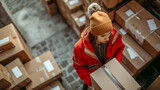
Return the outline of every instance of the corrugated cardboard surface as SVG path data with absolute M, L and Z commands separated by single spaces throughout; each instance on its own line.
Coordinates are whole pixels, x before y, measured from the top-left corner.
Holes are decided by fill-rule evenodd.
M 0 36 L 0 40 L 4 40 L 5 38 L 9 38 L 9 41 L 6 42 L 0 45 L 0 53 L 1 53 L 10 49 L 14 48 L 15 47 L 13 38 L 9 36 L 5 37 L 1 37 L 1 34 Z
M 10 24 L 6 26 L 5 27 L 0 29 L 0 35 L 3 37 L 9 36 L 9 35 L 14 39 L 15 43 L 15 48 L 9 50 L 0 54 L 0 62 L 4 65 L 8 64 L 8 63 L 17 58 L 18 58 L 24 63 L 28 62 L 31 58 L 32 60 L 32 56 L 24 42 L 20 37 L 19 39 L 19 36 L 14 26 L 12 25 L 14 24 Z
M 152 61 L 152 57 L 139 45 L 138 44 L 138 43 L 131 38 L 128 34 L 123 35 L 119 30 L 121 28 L 115 23 L 113 23 L 113 27 L 120 33 L 121 33 L 122 37 L 122 39 L 124 42 L 125 46 L 123 53 L 123 61 L 122 61 L 131 71 L 132 73 L 133 71 L 134 75 L 138 74 L 139 72 L 143 70 L 146 66 L 146 65 Z M 133 59 L 132 60 L 127 49 L 129 48 L 132 48 L 139 56 L 138 56 Z M 126 42 L 128 45 L 125 44 Z M 129 47 L 127 46 L 129 45 Z
M 124 29 L 125 27 L 125 22 L 128 18 L 132 16 L 131 14 L 131 16 L 127 16 L 125 13 L 126 11 L 131 10 L 134 12 L 132 13 L 136 13 L 142 9 L 144 8 L 135 1 L 133 0 L 131 1 L 121 8 L 120 9 L 116 11 L 116 15 L 115 18 L 116 22 L 118 22 Z
M 11 84 L 11 80 L 9 76 L 9 72 L 8 72 L 7 68 L 0 64 L 0 89 L 2 90 L 10 86 Z
M 112 74 L 124 88 L 126 90 L 139 90 L 141 87 L 140 86 L 134 79 L 121 65 L 116 59 L 113 59 L 104 65 Z M 100 88 L 95 89 L 98 90 L 118 90 L 118 89 L 112 81 L 105 73 L 100 67 L 99 69 L 98 69 L 94 72 L 91 74 L 91 78 L 94 79 L 95 82 L 91 82 L 93 83 L 96 83 Z
M 13 84 L 16 86 L 22 87 L 27 85 L 27 84 L 31 82 L 28 72 L 27 72 L 22 63 L 19 59 L 20 58 L 18 58 L 14 60 L 10 63 L 5 66 L 8 70 L 10 74 L 13 81 Z M 22 74 L 21 76 L 17 78 L 14 73 L 15 73 L 17 72 L 13 72 L 12 69 L 16 67 L 18 67 L 20 71 Z
M 129 74 L 133 77 L 134 74 L 133 73 L 124 63 L 124 62 L 121 62 L 121 64 Z M 123 59 L 121 60 L 123 61 Z
M 151 30 L 150 29 L 147 23 L 147 20 L 153 19 L 157 27 L 160 26 L 160 21 L 157 19 L 146 10 L 144 10 L 142 11 L 134 17 L 129 20 L 128 23 L 129 24 L 133 27 L 137 29 L 141 34 L 141 37 L 144 37 L 144 41 L 145 42 L 141 43 L 138 44 L 142 45 L 143 48 L 154 58 L 158 55 L 160 51 L 160 47 L 158 48 L 157 49 L 157 45 L 160 46 L 160 39 L 158 35 L 154 34 L 155 33 Z M 138 42 L 139 42 L 139 39 L 137 39 L 135 34 L 134 34 L 129 30 L 126 31 Z M 153 40 L 148 39 L 150 38 Z M 150 49 L 152 50 L 149 50 Z
M 30 75 L 32 82 L 28 85 L 26 86 L 27 90 L 34 89 L 38 89 L 44 86 L 44 85 L 48 85 L 47 84 L 56 80 L 61 76 L 61 71 L 53 57 L 50 51 L 49 51 L 45 53 L 25 64 L 25 67 L 28 72 Z M 50 62 L 52 65 L 54 69 L 51 71 L 49 73 L 45 66 L 44 64 L 46 61 L 50 61 Z
M 157 29 L 155 32 L 160 36 L 160 29 Z
M 157 80 L 154 80 L 152 84 L 146 89 L 149 90 L 160 90 L 160 76 L 159 76 L 155 79 Z
M 80 9 L 82 9 L 82 4 L 81 0 L 76 0 L 74 1 L 78 1 L 79 2 L 72 5 L 68 2 L 73 2 L 74 0 L 61 0 L 63 1 L 65 6 L 62 6 L 67 8 L 65 8 L 68 12 L 73 13 L 79 10 Z
M 107 8 L 113 8 L 118 4 L 122 2 L 124 0 L 102 0 L 102 1 L 105 5 Z
M 157 48 L 157 46 L 160 46 L 160 42 L 159 42 L 160 40 L 158 36 L 157 35 L 153 36 L 153 34 L 151 35 L 149 34 L 153 33 L 152 29 L 151 31 L 147 22 L 147 20 L 153 19 L 157 27 L 159 27 L 160 26 L 160 21 L 157 19 L 151 14 L 141 6 L 135 1 L 132 1 L 130 2 L 118 10 L 116 12 L 116 20 L 123 28 L 127 28 L 128 29 L 127 32 L 142 46 L 154 59 L 160 52 L 160 48 Z M 126 11 L 128 11 L 129 10 L 132 10 L 132 12 L 135 13 L 129 16 L 127 16 Z M 151 38 L 156 40 L 158 41 L 146 40 L 146 38 L 150 35 Z M 160 28 L 159 28 L 155 31 L 157 32 L 160 31 Z M 132 26 L 132 29 L 134 28 L 134 30 L 130 29 Z M 143 38 L 141 41 L 142 36 Z M 137 34 L 134 34 L 135 33 Z M 139 38 L 136 38 L 137 37 Z
M 57 87 L 57 90 L 63 90 L 64 90 L 64 89 L 59 80 L 57 80 L 49 84 L 45 87 L 42 89 L 39 90 L 47 90 L 56 89 Z M 58 88 L 59 88 L 60 89 L 58 89 Z
M 160 36 L 156 33 L 154 32 L 148 36 L 145 40 L 143 44 L 143 46 L 148 53 L 154 58 L 158 56 L 160 53 Z
M 79 30 L 74 32 L 78 32 L 81 33 L 84 29 L 86 20 L 85 19 L 82 23 L 80 20 L 81 17 L 85 17 L 86 19 L 86 17 L 83 11 L 81 9 L 76 12 L 72 14 L 71 15 L 72 19 L 72 23 L 73 27 L 76 27 L 77 29 L 75 30 Z M 73 28 L 73 29 L 74 29 L 75 28 Z

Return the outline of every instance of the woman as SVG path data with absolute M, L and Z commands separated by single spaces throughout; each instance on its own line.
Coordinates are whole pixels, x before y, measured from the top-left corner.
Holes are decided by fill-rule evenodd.
M 89 14 L 91 14 L 90 19 L 90 26 L 88 27 L 82 32 L 81 37 L 77 43 L 75 44 L 73 54 L 74 52 L 73 61 L 73 66 L 76 70 L 79 76 L 84 82 L 83 90 L 86 90 L 88 87 L 88 85 L 91 89 L 91 83 L 90 74 L 103 65 L 113 58 L 116 58 L 121 64 L 122 52 L 125 46 L 124 45 L 121 39 L 121 35 L 117 33 L 117 31 L 113 28 L 112 23 L 112 22 L 107 14 L 101 11 L 97 11 L 96 7 L 97 8 L 99 9 L 99 8 L 98 4 L 94 4 L 91 4 L 88 9 L 89 10 Z

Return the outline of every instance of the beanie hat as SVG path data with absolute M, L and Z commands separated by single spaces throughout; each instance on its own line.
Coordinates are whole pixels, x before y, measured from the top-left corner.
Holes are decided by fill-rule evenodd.
M 102 35 L 100 34 L 106 33 L 110 31 L 112 31 L 113 28 L 111 19 L 109 17 L 107 14 L 101 11 L 97 11 L 93 13 L 90 17 L 90 27 L 91 33 L 95 36 Z

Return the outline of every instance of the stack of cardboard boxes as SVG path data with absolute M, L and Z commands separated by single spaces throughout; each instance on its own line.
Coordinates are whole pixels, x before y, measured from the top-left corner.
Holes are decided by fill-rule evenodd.
M 61 13 L 66 20 L 67 22 L 77 35 L 79 38 L 80 36 L 80 34 L 84 28 L 86 20 L 86 17 L 83 11 L 82 10 L 82 1 L 80 0 L 57 0 L 58 7 Z
M 1 51 L 0 56 L 0 63 L 4 65 L 6 65 L 10 62 L 16 59 L 17 58 L 18 58 L 23 62 L 21 63 L 25 63 L 32 59 L 32 56 L 30 52 L 28 47 L 27 47 L 19 33 L 18 33 L 16 28 L 15 28 L 13 24 L 10 24 L 0 29 L 0 39 L 1 37 L 0 43 L 2 53 Z
M 160 23 L 160 21 L 158 20 L 151 14 L 146 10 L 138 3 L 136 1 L 132 0 L 124 6 L 118 10 L 116 12 L 115 21 L 122 27 L 120 27 L 116 24 L 112 25 L 120 32 L 118 33 L 121 33 L 123 41 L 125 45 L 125 48 L 123 52 L 123 60 L 122 62 L 130 69 L 133 74 L 133 76 L 136 76 L 153 61 L 153 59 L 157 57 L 160 53 L 160 38 L 159 34 L 160 28 L 159 29 Z
M 57 11 L 56 0 L 42 0 L 42 3 L 49 14 L 52 16 L 56 13 L 57 13 Z
M 51 82 L 55 81 L 54 83 L 50 84 L 52 86 L 49 88 L 60 88 L 63 90 L 63 88 L 61 84 L 60 84 L 58 80 L 61 76 L 62 75 L 61 71 L 53 57 L 50 51 L 47 52 L 34 59 L 32 59 L 32 56 L 27 46 L 20 35 L 17 31 L 13 24 L 10 24 L 0 29 L 0 39 L 1 37 L 0 44 L 0 68 L 0 89 L 13 90 L 18 90 L 23 87 L 26 87 L 27 90 L 36 90 L 48 85 Z

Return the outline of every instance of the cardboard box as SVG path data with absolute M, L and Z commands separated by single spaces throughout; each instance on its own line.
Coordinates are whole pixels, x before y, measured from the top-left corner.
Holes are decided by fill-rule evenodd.
M 159 90 L 160 88 L 160 77 L 159 75 L 156 79 L 156 81 L 155 79 L 147 89 L 148 90 Z
M 30 75 L 30 77 L 32 81 L 29 85 L 26 86 L 27 90 L 37 90 L 43 87 L 51 82 L 55 81 L 56 80 L 60 77 L 61 77 L 62 74 L 61 71 L 53 57 L 50 51 L 49 51 L 45 53 L 25 64 L 25 67 L 27 71 Z
M 124 67 L 126 71 L 133 77 L 134 75 L 132 71 L 122 62 L 121 61 L 121 65 L 123 66 L 123 69 Z M 123 62 L 123 59 L 122 60 Z
M 157 29 L 155 32 L 160 36 L 160 29 Z
M 82 5 L 83 11 L 87 12 L 88 11 L 88 7 L 91 3 L 90 4 L 89 0 L 82 0 Z
M 24 42 L 21 36 L 17 33 L 17 29 L 15 28 L 13 24 L 10 24 L 0 29 L 0 36 L 3 37 L 11 36 L 13 39 L 15 44 L 15 48 L 14 48 L 2 53 L 0 53 L 0 58 L 1 56 L 0 60 L 0 64 L 1 62 L 4 66 L 5 65 L 9 63 L 15 59 L 18 58 L 23 62 L 21 63 L 25 63 L 32 59 L 32 56 L 28 48 Z
M 146 10 L 142 10 L 142 11 L 138 13 L 135 17 L 133 17 L 128 21 L 126 25 L 127 25 L 128 29 L 127 31 L 141 46 L 154 58 L 159 55 L 160 51 L 160 39 L 159 35 L 154 32 L 154 31 L 158 29 L 157 27 L 160 26 L 160 21 L 157 19 Z
M 26 86 L 27 84 L 31 82 L 31 80 L 28 73 L 25 68 L 21 61 L 20 62 L 19 58 L 16 59 L 10 63 L 5 66 L 8 70 L 10 74 L 13 81 L 13 85 L 15 86 L 22 87 Z
M 59 80 L 57 80 L 49 84 L 45 87 L 39 90 L 53 90 L 51 89 L 56 90 L 64 90 L 64 89 Z
M 1 37 L 0 35 L 0 53 L 8 50 L 15 47 L 14 43 L 14 39 L 13 41 L 12 37 L 9 36 L 5 37 Z
M 81 0 L 82 2 L 82 7 L 84 12 L 88 12 L 88 6 L 92 3 L 96 1 L 94 0 Z
M 57 10 L 56 3 L 54 3 L 48 4 L 46 0 L 42 0 L 42 3 L 46 9 L 48 13 L 52 16 L 56 13 L 57 13 Z
M 160 51 L 160 40 L 158 35 L 154 34 L 155 29 L 157 32 L 160 31 L 160 28 L 156 28 L 159 26 L 160 26 L 160 21 L 157 19 L 151 14 L 141 6 L 135 1 L 132 1 L 128 3 L 128 4 L 116 11 L 116 20 L 122 27 L 127 29 L 127 31 L 140 45 L 154 58 L 159 55 Z M 154 39 L 152 40 L 148 39 L 150 38 Z M 158 41 L 155 41 L 156 40 Z
M 143 5 L 144 1 L 145 0 L 135 0 L 142 5 Z
M 115 8 L 118 4 L 122 2 L 124 0 L 102 0 L 102 2 L 106 7 L 110 9 L 111 8 Z
M 79 10 L 80 9 L 82 9 L 82 4 L 81 0 L 62 0 L 64 4 L 63 8 L 64 6 L 65 8 L 65 10 L 71 13 L 73 13 Z
M 117 10 L 116 13 L 115 19 L 117 23 L 121 25 L 123 29 L 124 27 L 125 29 L 125 21 L 129 18 L 134 14 L 140 11 L 140 10 L 144 9 L 141 5 L 136 2 L 136 1 L 133 0 L 131 1 L 124 6 Z
M 7 68 L 0 64 L 0 89 L 3 90 L 10 86 L 11 84 L 11 80 L 9 76 L 9 72 L 8 72 Z
M 134 79 L 123 67 L 118 61 L 114 58 L 103 66 L 92 73 L 91 74 L 91 82 L 95 90 L 140 90 L 141 88 L 140 86 Z M 121 88 L 116 87 L 118 86 Z
M 154 58 L 158 56 L 159 54 L 160 56 L 160 37 L 157 33 L 153 32 L 147 37 L 146 36 L 146 40 L 145 38 L 143 45 L 141 46 Z
M 71 15 L 73 23 L 72 21 L 72 23 L 74 31 L 76 32 L 79 37 L 80 37 L 80 33 L 84 30 L 85 27 L 86 17 L 83 11 L 81 9 L 76 12 L 72 14 Z M 76 28 L 76 29 L 75 30 L 75 28 Z
M 113 23 L 113 26 L 122 36 L 123 43 L 125 44 L 125 47 L 123 51 L 123 58 L 122 56 L 123 60 L 122 58 L 123 61 L 122 61 L 131 71 L 132 73 L 133 71 L 133 76 L 136 77 L 143 69 L 147 67 L 150 62 L 151 64 L 151 62 L 153 58 L 139 45 L 138 44 L 138 43 L 129 36 L 126 31 L 125 31 L 121 28 L 115 23 Z

